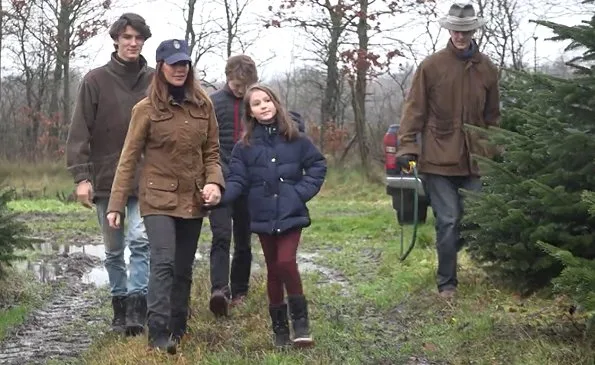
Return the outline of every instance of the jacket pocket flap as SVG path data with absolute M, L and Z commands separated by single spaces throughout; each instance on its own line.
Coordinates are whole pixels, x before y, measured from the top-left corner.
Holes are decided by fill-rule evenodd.
M 176 191 L 178 187 L 178 180 L 176 179 L 166 179 L 148 178 L 147 181 L 147 187 L 153 189 L 165 191 Z
M 155 112 L 150 114 L 150 119 L 154 122 L 160 122 L 168 120 L 172 118 L 173 118 L 173 113 L 168 111 L 160 112 L 162 111 L 158 112 Z
M 189 114 L 194 118 L 201 119 L 208 119 L 209 117 L 207 111 L 203 109 L 194 108 L 190 108 L 189 110 Z
M 427 128 L 436 136 L 452 134 L 455 130 L 453 121 L 449 120 L 430 120 L 427 125 Z

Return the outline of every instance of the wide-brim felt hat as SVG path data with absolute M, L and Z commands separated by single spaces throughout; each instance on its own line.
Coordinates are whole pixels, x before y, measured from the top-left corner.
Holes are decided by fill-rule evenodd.
M 483 18 L 477 16 L 473 5 L 469 4 L 459 4 L 455 3 L 450 8 L 447 16 L 439 19 L 440 26 L 448 30 L 464 32 L 478 29 L 485 25 L 487 21 Z

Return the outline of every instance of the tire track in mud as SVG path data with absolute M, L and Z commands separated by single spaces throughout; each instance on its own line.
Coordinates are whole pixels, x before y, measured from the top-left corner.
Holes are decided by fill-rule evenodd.
M 52 289 L 50 297 L 38 308 L 29 313 L 24 323 L 9 330 L 5 337 L 0 343 L 0 364 L 14 365 L 29 364 L 44 364 L 50 361 L 65 364 L 79 363 L 78 357 L 89 347 L 93 340 L 92 335 L 89 331 L 90 326 L 99 328 L 104 325 L 105 319 L 101 317 L 97 309 L 102 306 L 103 297 L 98 295 L 97 286 L 92 283 L 85 283 L 82 276 L 101 265 L 101 260 L 97 257 L 80 252 L 66 253 L 52 253 L 44 252 L 40 260 L 44 267 L 52 269 L 47 285 L 51 285 Z M 71 218 L 68 214 L 40 214 L 29 217 L 39 221 L 54 221 Z M 78 232 L 67 239 L 68 243 L 75 245 L 80 242 L 95 242 L 96 238 Z M 38 232 L 44 237 L 43 241 L 51 245 L 61 232 Z
M 87 325 L 92 325 L 104 320 L 97 315 L 90 314 L 92 310 L 100 306 L 100 297 L 88 295 L 96 289 L 92 284 L 83 284 L 78 277 L 71 276 L 62 280 L 60 284 L 64 285 L 45 305 L 31 313 L 23 324 L 14 329 L 0 345 L 0 364 L 44 364 L 50 360 L 58 360 L 66 362 L 74 359 L 89 347 L 92 341 Z

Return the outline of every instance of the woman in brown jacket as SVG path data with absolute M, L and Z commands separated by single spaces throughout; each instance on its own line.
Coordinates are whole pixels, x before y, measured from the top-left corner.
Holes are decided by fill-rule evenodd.
M 186 41 L 173 39 L 162 42 L 156 52 L 156 70 L 146 98 L 133 107 L 131 122 L 112 187 L 107 216 L 110 226 L 119 227 L 126 200 L 134 185 L 135 170 L 143 157 L 139 185 L 140 212 L 146 227 L 150 248 L 150 269 L 148 293 L 148 312 L 149 346 L 172 354 L 176 353 L 176 344 L 185 332 L 192 275 L 192 268 L 203 219 L 207 210 L 202 207 L 218 204 L 224 183 L 219 160 L 218 126 L 210 98 L 195 80 Z

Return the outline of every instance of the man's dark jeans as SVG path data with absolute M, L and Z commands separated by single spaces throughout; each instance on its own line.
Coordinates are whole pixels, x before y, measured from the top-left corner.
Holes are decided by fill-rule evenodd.
M 209 216 L 210 227 L 213 235 L 210 253 L 210 265 L 211 291 L 222 290 L 234 298 L 242 295 L 246 295 L 248 291 L 252 259 L 251 244 L 250 218 L 247 203 L 247 196 L 242 196 L 230 206 L 225 206 L 212 210 Z M 230 246 L 232 235 L 233 230 L 234 250 L 230 273 Z M 231 294 L 229 290 L 229 284 L 231 288 Z
M 437 284 L 439 291 L 455 289 L 458 285 L 457 274 L 457 254 L 464 244 L 460 232 L 460 222 L 463 215 L 463 200 L 459 190 L 481 191 L 481 182 L 478 177 L 470 176 L 445 176 L 430 174 L 425 174 L 423 178 L 425 190 L 429 197 L 435 220 L 436 242 L 438 257 Z

